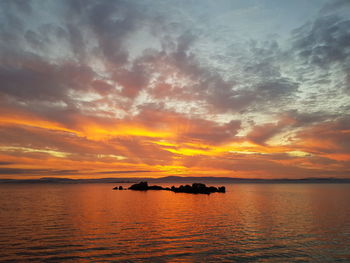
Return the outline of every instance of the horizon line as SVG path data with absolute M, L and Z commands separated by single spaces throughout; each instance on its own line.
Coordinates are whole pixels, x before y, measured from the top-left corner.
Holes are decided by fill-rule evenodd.
M 219 176 L 221 177 L 211 176 L 179 176 L 175 176 L 152 177 L 113 177 L 91 178 L 80 178 L 58 177 L 51 177 L 29 178 L 0 178 L 0 181 L 33 181 L 38 180 L 36 181 L 42 180 L 40 181 L 47 180 L 70 180 L 74 181 L 85 180 L 116 180 L 120 179 L 125 180 L 139 179 L 146 180 L 144 179 L 150 180 L 172 179 L 170 178 L 178 179 L 196 179 L 194 178 L 203 179 L 211 179 L 218 180 L 222 179 L 235 180 L 260 181 L 264 180 L 271 181 L 292 181 L 315 180 L 350 180 L 350 177 L 344 177 L 340 178 L 336 177 L 314 177 L 292 178 L 253 178 L 231 177 L 225 177 Z

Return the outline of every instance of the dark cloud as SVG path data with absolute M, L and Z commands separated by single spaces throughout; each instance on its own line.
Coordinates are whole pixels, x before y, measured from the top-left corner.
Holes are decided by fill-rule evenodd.
M 61 175 L 76 174 L 80 171 L 76 170 L 64 170 L 44 169 L 29 169 L 11 168 L 0 168 L 0 174 L 7 175 L 30 175 L 28 176 L 37 175 L 48 175 L 46 174 L 53 175 Z
M 249 43 L 252 59 L 246 65 L 242 65 L 251 76 L 255 75 L 259 79 L 252 84 L 245 83 L 239 89 L 236 80 L 225 78 L 212 67 L 202 65 L 200 58 L 192 50 L 199 37 L 198 33 L 185 27 L 174 34 L 167 30 L 165 25 L 172 22 L 162 18 L 164 26 L 161 34 L 156 35 L 163 47 L 159 50 L 147 50 L 134 60 L 129 60 L 128 38 L 141 30 L 152 31 L 159 15 L 142 12 L 142 4 L 121 0 L 119 1 L 67 1 L 59 3 L 61 12 L 57 14 L 58 22 L 44 21 L 36 28 L 26 29 L 20 16 L 15 12 L 7 12 L 7 25 L 2 29 L 4 39 L 13 39 L 17 44 L 12 46 L 10 42 L 3 42 L 2 65 L 0 65 L 0 77 L 3 83 L 2 92 L 25 101 L 31 100 L 64 101 L 74 106 L 75 98 L 71 95 L 70 90 L 93 91 L 102 95 L 111 94 L 133 100 L 140 94 L 141 90 L 146 90 L 157 99 L 174 99 L 207 104 L 208 110 L 219 113 L 258 110 L 269 106 L 273 103 L 281 105 L 290 99 L 297 90 L 298 84 L 280 75 L 279 67 L 275 64 L 281 50 L 275 41 L 266 42 L 259 46 L 256 42 Z M 53 61 L 39 54 L 43 51 L 50 52 L 51 48 L 59 45 L 65 46 L 68 59 Z M 92 58 L 97 59 L 103 64 L 106 76 L 102 77 L 88 63 Z M 178 83 L 169 83 L 168 77 L 185 81 Z M 122 87 L 121 91 L 115 90 L 116 83 Z M 149 89 L 151 79 L 153 79 L 153 88 Z M 28 45 L 36 52 L 27 51 Z M 28 18 L 34 19 L 34 14 Z
M 3 0 L 2 2 L 1 0 L 1 5 L 3 8 L 10 9 L 16 9 L 14 10 L 19 11 L 23 14 L 30 14 L 32 10 L 31 1 L 32 0 Z
M 315 65 L 326 69 L 331 65 L 335 63 L 348 63 L 350 52 L 350 20 L 345 20 L 337 15 L 321 16 L 312 23 L 304 26 L 294 31 L 294 49 L 300 57 L 304 59 L 306 63 Z
M 282 129 L 286 126 L 279 124 L 281 123 L 267 123 L 269 124 L 265 124 L 253 127 L 253 129 L 249 134 L 248 132 L 247 138 L 255 143 L 260 144 L 265 144 L 266 141 L 282 131 Z
M 15 164 L 13 162 L 0 162 L 0 165 L 8 165 Z
M 123 88 L 121 94 L 129 98 L 134 98 L 138 95 L 140 91 L 146 87 L 149 81 L 150 74 L 146 65 L 145 65 L 141 62 L 135 61 L 131 69 L 124 69 L 120 70 L 117 72 L 115 72 L 113 77 L 117 83 L 118 82 Z
M 321 10 L 316 18 L 293 32 L 292 41 L 286 45 L 282 45 L 272 38 L 268 41 L 247 40 L 243 45 L 227 42 L 227 50 L 216 50 L 216 42 L 222 35 L 202 30 L 185 20 L 183 15 L 170 5 L 163 9 L 155 2 L 116 0 L 90 0 L 40 1 L 2 0 L 0 4 L 0 117 L 5 120 L 0 126 L 0 143 L 9 159 L 5 159 L 0 165 L 12 165 L 15 158 L 51 161 L 56 153 L 67 154 L 67 158 L 55 157 L 63 162 L 86 162 L 100 170 L 105 164 L 114 173 L 151 172 L 150 166 L 179 166 L 223 169 L 229 171 L 255 172 L 259 170 L 270 170 L 277 176 L 285 171 L 314 175 L 323 169 L 309 169 L 312 165 L 331 166 L 326 172 L 336 172 L 334 167 L 339 166 L 339 173 L 348 170 L 345 162 L 324 156 L 330 153 L 349 153 L 348 118 L 344 113 L 349 108 L 346 101 L 328 102 L 349 87 L 350 23 L 349 16 L 343 11 L 349 6 L 348 1 L 340 0 L 330 2 Z M 297 158 L 284 153 L 246 155 L 226 152 L 218 156 L 205 156 L 204 150 L 245 141 L 255 142 L 258 149 L 268 147 L 269 138 L 289 131 L 298 143 L 287 150 L 311 152 L 304 160 L 305 168 L 295 164 Z M 12 174 L 67 174 L 76 170 L 9 168 L 0 172 Z M 209 58 L 212 53 L 224 60 L 224 70 Z M 181 149 L 197 151 L 202 156 L 194 158 L 181 153 Z M 327 106 L 337 108 L 331 112 Z
M 325 154 L 329 153 L 348 154 L 350 153 L 350 117 L 346 115 L 336 119 L 316 124 L 312 126 L 297 133 L 297 137 L 302 145 L 310 152 L 321 153 Z
M 1 48 L 0 55 L 1 61 L 0 65 L 1 91 L 24 100 L 30 100 L 34 99 L 51 101 L 68 100 L 69 90 L 77 90 L 93 88 L 92 82 L 100 78 L 86 62 L 91 54 L 96 54 L 99 58 L 109 62 L 108 69 L 112 75 L 116 76 L 116 81 L 125 86 L 123 95 L 134 96 L 138 92 L 130 92 L 129 90 L 138 90 L 144 87 L 144 81 L 139 77 L 144 67 L 136 65 L 129 71 L 123 67 L 128 61 L 128 52 L 124 44 L 128 34 L 139 29 L 138 24 L 143 15 L 128 1 L 84 1 L 83 5 L 77 1 L 68 1 L 57 4 L 59 9 L 62 3 L 76 7 L 72 9 L 79 14 L 79 18 L 72 16 L 63 22 L 59 16 L 58 24 L 43 20 L 36 29 L 24 26 L 24 21 L 20 14 L 10 8 L 6 11 L 0 31 L 1 38 L 0 42 Z M 41 55 L 43 51 L 49 53 L 60 45 L 69 49 L 63 49 L 62 58 L 66 54 L 66 58 L 53 61 L 48 56 Z M 35 13 L 26 18 L 30 21 L 35 21 Z M 30 2 L 16 1 L 21 4 L 30 6 Z M 91 47 L 102 52 L 92 53 Z M 97 40 L 97 46 L 93 47 L 88 43 L 95 43 Z M 2 5 L 13 5 L 5 1 Z M 32 47 L 32 52 L 27 48 Z
M 312 113 L 306 112 L 301 112 L 297 110 L 289 110 L 291 111 L 287 111 L 281 115 L 281 117 L 284 123 L 287 123 L 293 126 L 298 128 L 301 127 L 306 127 L 311 126 L 315 124 L 320 123 L 331 120 L 333 120 L 339 117 L 339 114 L 332 114 L 325 111 L 311 112 Z
M 275 117 L 277 122 L 271 123 L 265 123 L 260 125 L 252 126 L 251 131 L 247 134 L 246 138 L 257 144 L 265 145 L 268 140 L 277 135 L 283 132 L 289 131 L 289 132 L 300 129 L 313 129 L 315 126 L 332 121 L 336 118 L 340 118 L 339 115 L 334 115 L 324 112 L 316 112 L 310 113 L 304 112 L 300 112 L 296 110 L 292 110 L 288 111 L 282 112 Z
M 13 96 L 24 101 L 30 100 L 49 101 L 65 101 L 69 100 L 68 93 L 70 89 L 75 90 L 83 90 L 87 91 L 90 87 L 90 83 L 94 78 L 94 73 L 89 66 L 69 63 L 61 64 L 53 64 L 46 61 L 37 56 L 24 54 L 20 57 L 13 54 L 2 55 L 2 62 L 0 66 L 0 80 L 2 84 L 0 88 L 0 92 Z
M 326 100 L 332 101 L 337 96 L 340 98 L 349 94 L 350 88 L 348 77 L 350 66 L 350 8 L 349 1 L 331 1 L 322 8 L 315 19 L 298 28 L 293 32 L 292 47 L 290 54 L 296 56 L 299 70 L 297 71 L 301 81 L 306 82 L 310 87 L 318 90 Z M 316 95 L 308 97 L 308 104 L 320 104 L 320 98 L 316 99 Z
M 235 120 L 229 122 L 222 125 L 219 125 L 213 122 L 197 119 L 190 119 L 191 125 L 189 128 L 189 131 L 183 134 L 185 140 L 194 141 L 200 141 L 204 143 L 215 144 L 219 144 L 227 142 L 234 140 L 237 133 L 241 127 L 241 121 Z
M 100 172 L 100 174 L 117 174 L 132 173 L 145 173 L 154 172 L 156 171 L 146 170 L 131 170 L 127 171 L 112 171 Z
M 101 50 L 105 58 L 110 61 L 115 65 L 121 65 L 127 62 L 128 58 L 128 52 L 123 46 L 123 42 L 128 34 L 136 29 L 142 15 L 137 9 L 133 8 L 134 7 L 130 1 L 102 1 L 91 7 L 88 11 L 87 15 L 91 28 L 96 36 Z
M 272 108 L 282 108 L 295 99 L 298 92 L 299 83 L 288 77 L 282 75 L 280 66 L 285 56 L 279 47 L 276 41 L 271 41 L 259 43 L 255 41 L 251 41 L 247 43 L 248 54 L 237 66 L 243 69 L 243 74 L 239 75 L 236 80 L 225 80 L 218 74 L 214 74 L 204 82 L 209 89 L 208 101 L 218 110 L 235 112 L 260 111 Z M 237 61 L 231 61 L 234 63 Z
M 332 13 L 335 11 L 338 11 L 343 8 L 350 8 L 350 2 L 347 0 L 332 0 L 334 1 L 330 1 L 323 6 L 320 11 L 321 14 L 325 14 Z
M 344 72 L 344 83 L 346 86 L 346 74 L 350 66 L 350 6 L 349 1 L 343 0 L 338 0 L 334 1 L 331 1 L 324 5 L 320 11 L 318 17 L 314 20 L 293 31 L 293 50 L 295 54 L 297 54 L 304 64 L 310 67 L 317 67 L 322 70 L 329 71 L 333 65 L 332 75 L 334 75 L 334 66 L 338 69 Z M 326 81 L 330 79 L 326 77 L 322 77 L 319 81 Z
M 85 39 L 81 30 L 78 25 L 75 25 L 71 23 L 66 25 L 67 31 L 67 36 L 66 36 L 73 54 L 78 58 L 78 60 L 86 63 L 87 53 L 87 51 L 85 45 L 86 39 Z
M 281 53 L 276 42 L 268 42 L 263 44 L 267 47 L 257 47 L 251 48 L 251 60 L 245 62 L 243 66 L 248 76 L 238 79 L 241 83 L 231 78 L 225 78 L 214 68 L 202 65 L 200 58 L 191 52 L 192 46 L 197 40 L 198 36 L 185 32 L 175 39 L 172 44 L 163 45 L 164 49 L 158 52 L 149 53 L 143 58 L 148 61 L 147 66 L 157 70 L 156 72 L 168 76 L 172 76 L 176 79 L 183 79 L 186 84 L 169 83 L 166 78 L 159 77 L 155 82 L 154 88 L 149 91 L 156 98 L 164 98 L 175 99 L 185 101 L 194 101 L 206 103 L 210 111 L 219 113 L 226 112 L 237 112 L 249 110 L 260 110 L 265 107 L 269 107 L 272 103 L 275 105 L 282 105 L 294 98 L 298 90 L 299 83 L 281 75 L 279 67 L 277 62 Z
M 258 84 L 257 83 L 256 90 L 258 98 L 264 101 L 275 102 L 277 102 L 283 100 L 287 101 L 291 99 L 298 89 L 298 84 L 290 80 L 281 78 L 279 80 L 278 78 L 271 81 L 262 82 Z

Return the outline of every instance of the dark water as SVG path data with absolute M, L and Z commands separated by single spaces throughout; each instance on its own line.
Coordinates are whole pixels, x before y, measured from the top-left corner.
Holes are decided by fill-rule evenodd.
M 227 194 L 196 195 L 163 191 L 138 192 L 134 191 L 112 191 L 113 184 L 45 184 L 7 185 L 0 185 L 0 261 L 19 262 L 34 261 L 57 262 L 106 262 L 110 261 L 133 262 L 335 262 L 350 262 L 350 184 L 249 184 L 227 185 L 228 190 Z

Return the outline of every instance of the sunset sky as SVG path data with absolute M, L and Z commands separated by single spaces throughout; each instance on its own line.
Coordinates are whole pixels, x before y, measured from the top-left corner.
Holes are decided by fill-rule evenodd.
M 38 1 L 0 0 L 0 178 L 25 178 L 56 177 L 80 178 L 190 176 L 222 176 L 250 178 L 350 177 L 350 1 L 300 0 L 287 1 L 275 0 L 157 0 L 93 1 L 87 0 Z

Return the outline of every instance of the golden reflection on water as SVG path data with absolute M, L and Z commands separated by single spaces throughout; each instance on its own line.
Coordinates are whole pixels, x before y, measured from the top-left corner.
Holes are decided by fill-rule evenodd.
M 0 260 L 10 260 L 17 261 L 36 260 L 57 261 L 61 260 L 84 261 L 122 260 L 158 262 L 196 262 L 273 260 L 280 261 L 302 260 L 307 261 L 332 261 L 336 259 L 345 261 L 350 259 L 350 230 L 349 215 L 350 185 L 306 184 L 247 184 L 227 185 L 227 194 L 196 195 L 163 191 L 154 191 L 142 192 L 125 190 L 112 191 L 113 184 L 75 184 L 71 185 L 59 184 L 30 184 L 28 185 L 0 185 L 0 245 L 1 249 Z

